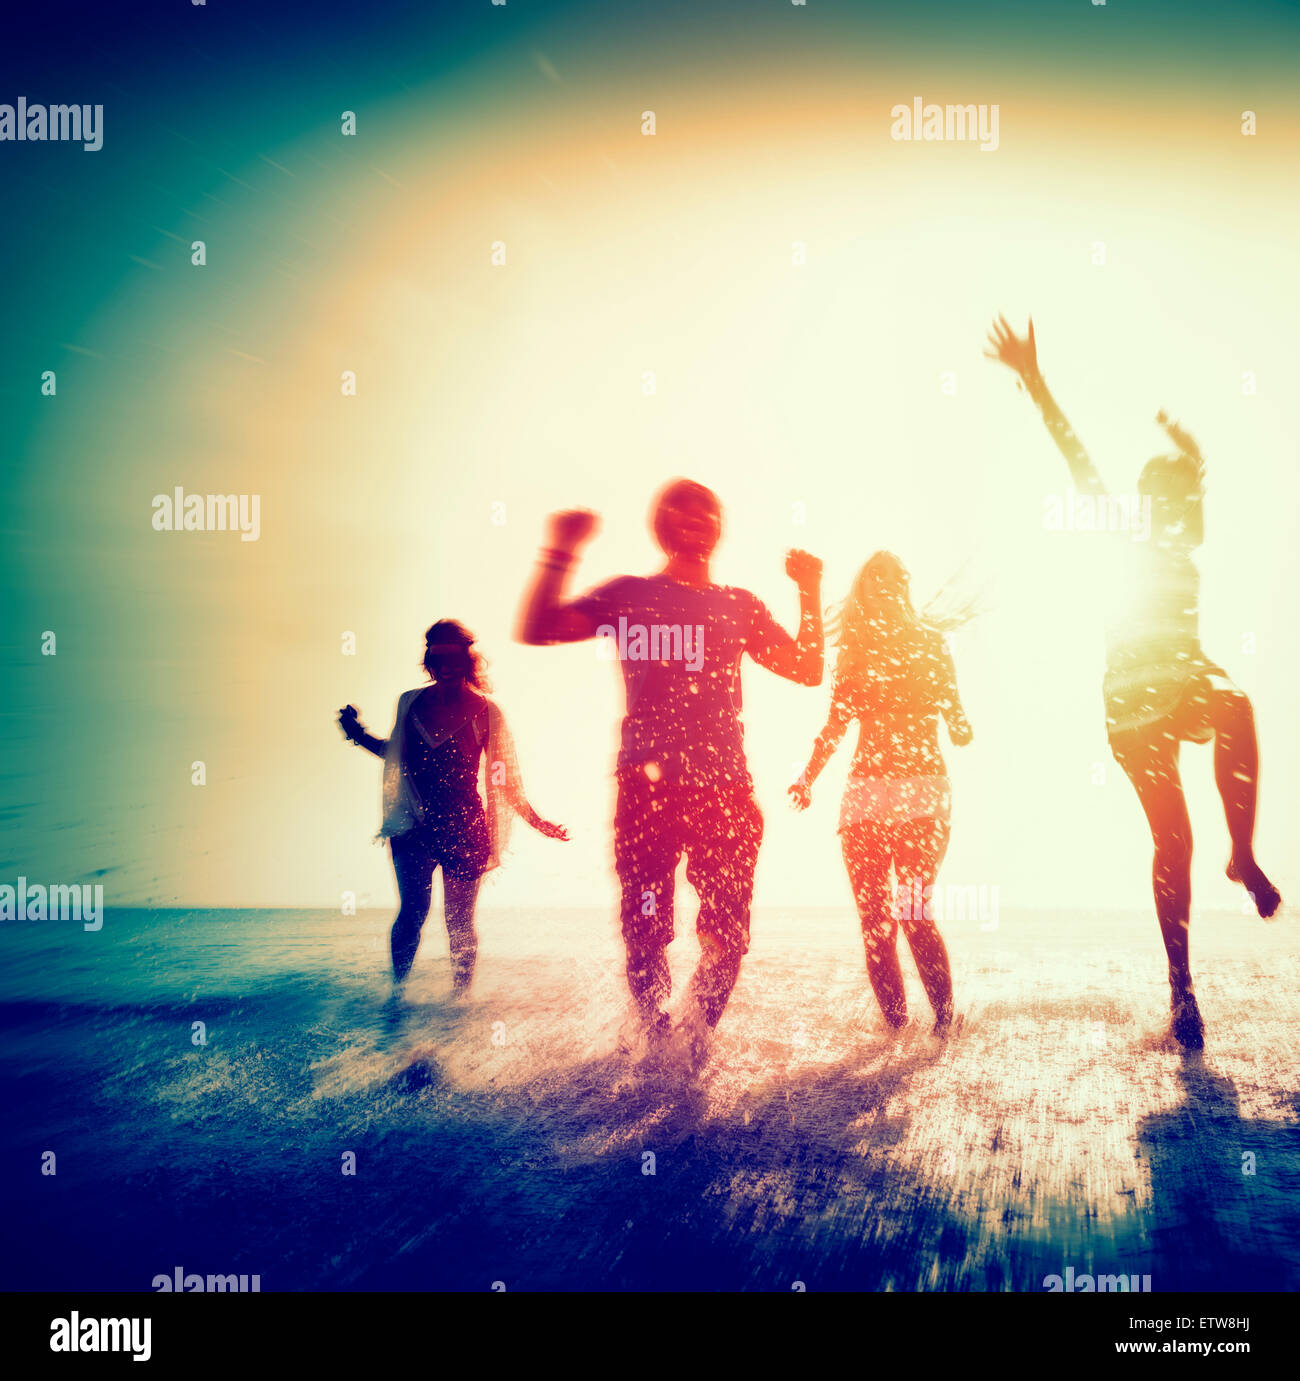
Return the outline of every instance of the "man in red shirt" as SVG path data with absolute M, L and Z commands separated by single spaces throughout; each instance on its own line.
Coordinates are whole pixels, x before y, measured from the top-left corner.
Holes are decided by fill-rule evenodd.
M 799 587 L 801 614 L 797 638 L 786 633 L 759 599 L 747 590 L 711 583 L 710 560 L 721 534 L 721 505 L 712 490 L 680 479 L 661 492 L 652 511 L 653 530 L 668 559 L 661 571 L 648 577 L 620 576 L 571 601 L 564 596 L 570 571 L 596 527 L 596 515 L 582 510 L 553 515 L 549 539 L 523 604 L 517 636 L 526 644 L 541 645 L 605 636 L 615 639 L 625 678 L 627 705 L 617 769 L 618 793 L 614 829 L 628 982 L 652 1047 L 668 1036 L 670 980 L 666 948 L 673 938 L 674 875 L 684 853 L 688 879 L 701 897 L 697 931 L 703 955 L 692 980 L 682 1029 L 693 1060 L 698 1062 L 732 992 L 748 942 L 753 876 L 763 827 L 744 754 L 739 660 L 746 651 L 759 665 L 800 684 L 817 686 L 823 674 L 823 636 L 820 601 L 821 561 L 805 552 L 790 551 L 785 570 Z

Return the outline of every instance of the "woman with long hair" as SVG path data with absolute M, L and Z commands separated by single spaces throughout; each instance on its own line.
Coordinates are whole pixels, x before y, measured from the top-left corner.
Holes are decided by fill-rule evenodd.
M 942 631 L 969 618 L 969 605 L 942 621 L 919 615 L 911 604 L 909 575 L 897 556 L 880 550 L 862 567 L 832 629 L 839 641 L 830 712 L 802 775 L 789 789 L 797 810 L 809 807 L 811 787 L 856 718 L 861 729 L 841 806 L 838 830 L 864 936 L 868 976 L 888 1024 L 901 1028 L 908 1019 L 896 933 L 901 920 L 935 1017 L 935 1034 L 946 1034 L 954 1017 L 949 959 L 929 903 L 949 837 L 951 791 L 938 739 L 938 719 L 943 716 L 953 745 L 969 744 L 972 734 L 958 698 L 954 667 Z
M 1203 1047 L 1203 1024 L 1192 986 L 1189 959 L 1191 828 L 1179 772 L 1180 743 L 1215 743 L 1214 769 L 1232 844 L 1226 875 L 1246 887 L 1262 917 L 1275 913 L 1281 897 L 1255 861 L 1253 845 L 1258 769 L 1258 749 L 1251 701 L 1201 649 L 1198 623 L 1199 575 L 1192 555 L 1203 540 L 1204 463 L 1196 441 L 1161 411 L 1156 418 L 1178 450 L 1146 462 L 1138 481 L 1138 498 L 1152 513 L 1146 542 L 1124 542 L 1126 600 L 1112 615 L 1107 634 L 1107 666 L 1103 689 L 1110 747 L 1137 792 L 1154 840 L 1153 892 L 1169 968 L 1172 1034 L 1183 1047 Z M 1066 460 L 1077 493 L 1105 503 L 1107 496 L 1099 474 L 1049 391 L 1038 366 L 1032 318 L 1025 338 L 1018 338 L 1001 317 L 991 330 L 987 356 L 1012 368 L 1039 409 L 1053 439 Z
M 393 731 L 385 741 L 365 731 L 352 705 L 339 712 L 339 723 L 346 738 L 383 760 L 383 821 L 379 836 L 389 840 L 401 905 L 390 935 L 395 985 L 400 988 L 412 966 L 431 901 L 433 872 L 443 869 L 445 920 L 450 942 L 454 990 L 462 993 L 471 983 L 478 951 L 473 915 L 482 874 L 498 864 L 515 813 L 546 837 L 567 840 L 567 830 L 540 818 L 525 799 L 511 737 L 499 708 L 486 696 L 482 664 L 473 636 L 456 620 L 440 620 L 428 629 L 423 664 L 432 684 L 405 692 L 399 699 Z M 481 760 L 485 764 L 487 811 L 477 789 Z

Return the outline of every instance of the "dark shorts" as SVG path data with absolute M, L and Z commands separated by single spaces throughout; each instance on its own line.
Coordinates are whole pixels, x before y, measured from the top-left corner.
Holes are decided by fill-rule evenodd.
M 1214 694 L 1236 690 L 1223 668 L 1199 659 L 1185 664 L 1162 664 L 1108 672 L 1104 688 L 1108 738 L 1113 755 L 1122 766 L 1129 762 L 1142 763 L 1154 754 L 1172 752 L 1180 742 L 1205 743 L 1212 739 L 1211 704 Z
M 392 837 L 391 842 L 395 863 L 419 864 L 433 870 L 441 865 L 445 877 L 460 880 L 472 880 L 480 877 L 486 870 L 490 856 L 490 842 L 483 808 L 476 796 L 473 804 L 441 814 L 404 833 Z
M 683 854 L 687 861 L 686 877 L 699 896 L 700 906 L 696 929 L 701 941 L 730 953 L 747 951 L 754 872 L 764 824 L 748 777 L 652 778 L 642 766 L 623 766 L 618 769 L 614 836 L 615 864 L 621 887 L 621 917 L 624 940 L 629 948 L 667 946 L 674 937 L 674 877 Z

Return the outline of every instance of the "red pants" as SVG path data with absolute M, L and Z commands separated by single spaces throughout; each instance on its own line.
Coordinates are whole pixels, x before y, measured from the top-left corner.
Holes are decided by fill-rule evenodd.
M 747 951 L 754 873 L 764 825 L 748 778 L 718 777 L 696 779 L 687 774 L 653 780 L 643 766 L 622 766 L 617 773 L 618 792 L 615 816 L 615 864 L 621 887 L 622 932 L 629 951 L 666 946 L 674 937 L 674 876 L 683 854 L 687 857 L 687 879 L 701 898 L 696 933 L 723 953 L 738 957 Z

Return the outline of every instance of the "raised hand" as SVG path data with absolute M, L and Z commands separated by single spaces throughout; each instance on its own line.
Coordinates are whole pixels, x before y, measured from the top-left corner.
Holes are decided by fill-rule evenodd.
M 581 509 L 554 513 L 549 520 L 550 545 L 566 552 L 574 551 L 591 539 L 598 527 L 598 516 L 589 510 Z
M 1027 336 L 1023 338 L 1017 337 L 1003 316 L 999 315 L 989 333 L 988 342 L 992 349 L 984 350 L 984 356 L 1002 363 L 1013 370 L 1023 379 L 1031 378 L 1038 373 L 1034 328 L 1031 316 L 1029 320 Z
M 1204 470 L 1204 461 L 1198 445 L 1195 441 L 1181 426 L 1178 422 L 1171 419 L 1163 409 L 1157 413 L 1156 421 L 1164 430 L 1180 451 L 1195 460 L 1200 467 Z
M 785 567 L 786 573 L 802 589 L 814 589 L 819 585 L 822 572 L 822 560 L 805 551 L 794 549 L 787 553 Z
M 349 705 L 338 711 L 338 722 L 345 738 L 354 743 L 364 732 L 359 722 L 358 715 L 359 713 L 355 706 Z

